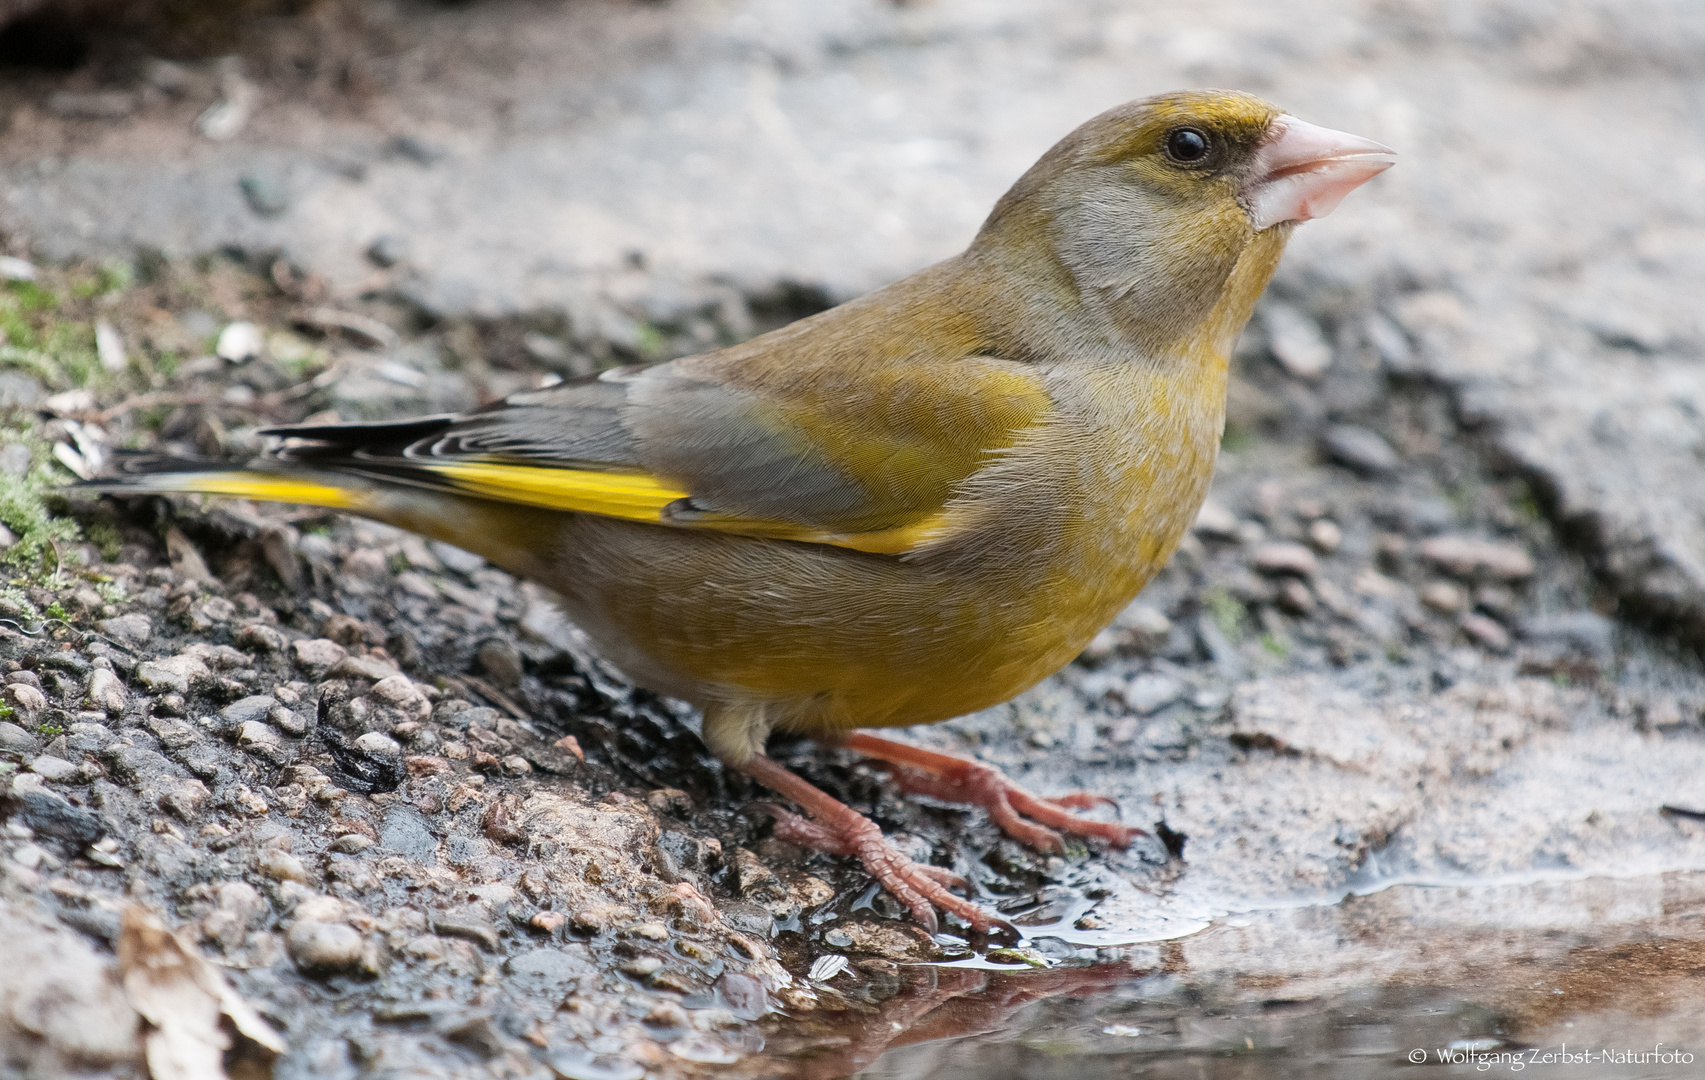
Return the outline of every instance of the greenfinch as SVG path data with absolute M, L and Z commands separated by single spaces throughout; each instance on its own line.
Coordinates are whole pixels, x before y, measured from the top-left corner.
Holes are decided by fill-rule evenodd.
M 702 708 L 704 742 L 723 761 L 790 799 L 806 816 L 776 809 L 778 834 L 856 858 L 930 929 L 939 907 L 983 932 L 1001 921 L 951 890 L 964 884 L 944 870 L 908 860 L 885 841 L 876 825 L 762 755 L 771 731 L 807 733 L 889 762 L 907 790 L 980 803 L 1011 836 L 1057 850 L 1060 830 L 1125 845 L 1137 831 L 1073 812 L 1101 801 L 1084 793 L 1041 799 L 974 761 L 854 730 L 942 721 L 1004 702 L 1069 662 L 1170 557 L 1205 498 L 1223 429 L 1229 356 L 1296 223 L 1320 216 L 1395 160 L 1383 145 L 1305 123 L 1240 92 L 1178 92 L 1127 103 L 1088 121 L 1047 152 L 998 202 L 967 250 L 876 292 L 730 348 L 527 391 L 469 413 L 392 422 L 273 428 L 277 447 L 238 469 L 169 461 L 100 484 L 113 492 L 200 492 L 337 508 L 442 539 L 555 591 L 569 617 L 635 682 Z

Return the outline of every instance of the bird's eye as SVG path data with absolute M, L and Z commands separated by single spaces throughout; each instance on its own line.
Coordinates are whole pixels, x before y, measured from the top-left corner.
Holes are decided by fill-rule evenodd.
M 1165 150 L 1171 160 L 1184 164 L 1197 164 L 1203 161 L 1209 154 L 1211 146 L 1207 135 L 1198 129 L 1187 127 L 1183 127 L 1172 130 L 1166 135 Z

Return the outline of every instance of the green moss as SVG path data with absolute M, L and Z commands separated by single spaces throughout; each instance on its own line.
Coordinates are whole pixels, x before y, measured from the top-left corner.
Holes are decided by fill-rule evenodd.
M 118 560 L 122 546 L 122 536 L 115 524 L 109 520 L 101 520 L 84 525 L 83 534 L 88 540 L 97 545 L 104 560 L 111 562 Z
M 1203 596 L 1203 603 L 1221 633 L 1233 644 L 1241 642 L 1245 636 L 1246 607 L 1223 588 L 1212 588 Z
M 59 601 L 56 600 L 49 603 L 44 613 L 48 618 L 60 621 L 69 621 L 69 615 Z
M 1281 637 L 1269 631 L 1260 635 L 1259 641 L 1264 650 L 1279 659 L 1285 659 L 1289 657 L 1291 651 L 1289 643 Z
M 60 299 L 54 292 L 30 281 L 14 281 L 8 283 L 7 287 L 16 298 L 21 309 L 26 312 L 54 311 L 59 305 Z
M 0 720 L 11 718 L 15 712 L 14 707 L 0 702 Z

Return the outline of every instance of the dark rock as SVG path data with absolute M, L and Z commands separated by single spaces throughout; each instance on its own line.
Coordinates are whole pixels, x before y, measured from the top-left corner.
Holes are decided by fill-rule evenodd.
M 1582 610 L 1530 617 L 1519 624 L 1518 633 L 1526 641 L 1555 648 L 1569 650 L 1600 658 L 1609 656 L 1614 650 L 1615 625 L 1610 619 L 1591 611 Z
M 40 837 L 49 837 L 64 841 L 79 849 L 102 838 L 107 832 L 105 823 L 95 814 L 72 805 L 60 796 L 42 790 L 26 790 L 9 794 L 3 804 L 7 819 L 15 819 L 28 826 Z
M 1366 476 L 1383 476 L 1395 471 L 1401 463 L 1397 453 L 1383 437 L 1368 429 L 1353 425 L 1342 424 L 1329 426 L 1321 434 L 1321 446 L 1331 460 Z
M 379 843 L 389 850 L 428 865 L 436 863 L 437 840 L 433 835 L 419 812 L 410 807 L 394 806 L 386 812 L 379 827 Z
M 38 737 L 19 726 L 8 721 L 0 721 L 0 750 L 7 750 L 25 753 L 39 752 L 42 743 Z

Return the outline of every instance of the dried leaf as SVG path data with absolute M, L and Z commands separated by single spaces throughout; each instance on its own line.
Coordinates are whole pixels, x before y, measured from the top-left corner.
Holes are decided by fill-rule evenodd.
M 228 1017 L 239 1034 L 276 1055 L 287 1049 L 281 1037 L 226 983 L 222 975 L 196 949 L 167 928 L 155 915 L 138 905 L 128 905 L 123 912 L 118 952 L 123 984 L 130 1003 L 152 1028 L 146 1037 L 146 1055 L 152 1080 L 227 1080 L 222 1060 L 232 1041 L 221 1025 L 221 1015 Z

